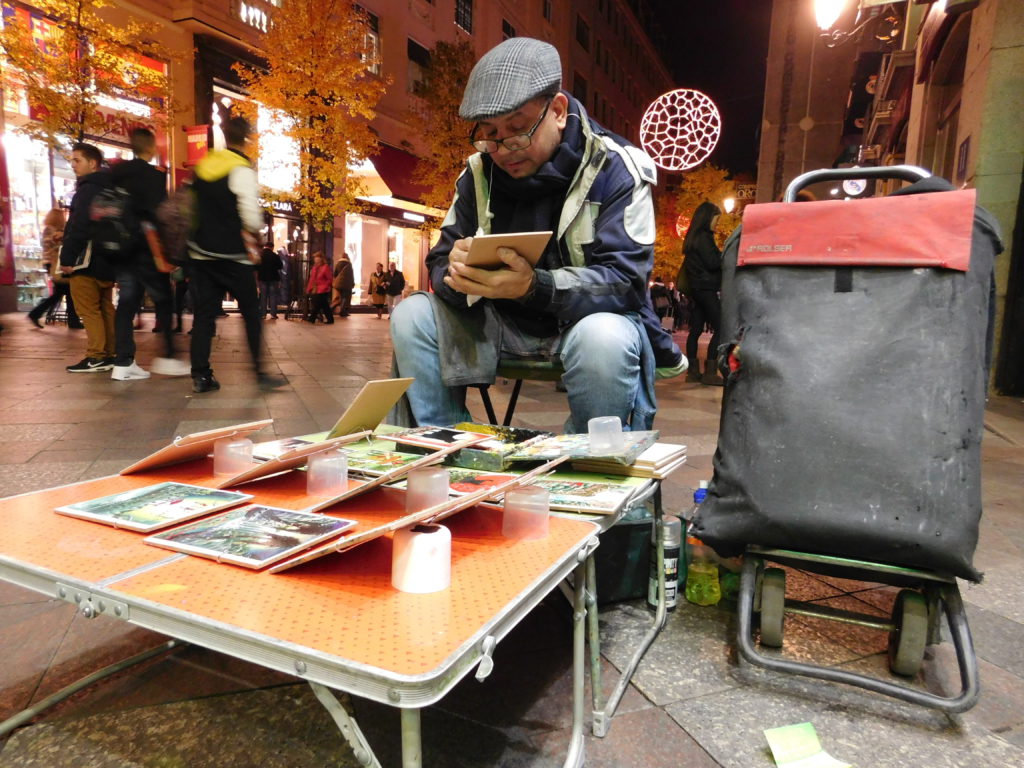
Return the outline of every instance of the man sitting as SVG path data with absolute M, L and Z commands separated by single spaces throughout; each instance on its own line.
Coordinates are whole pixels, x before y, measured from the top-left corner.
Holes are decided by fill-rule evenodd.
M 634 430 L 650 429 L 656 408 L 653 386 L 657 367 L 685 371 L 685 360 L 652 309 L 647 288 L 653 266 L 654 214 L 650 186 L 656 182 L 653 162 L 642 152 L 589 118 L 580 102 L 562 90 L 559 52 L 549 44 L 528 38 L 510 38 L 484 55 L 472 69 L 459 114 L 473 124 L 469 140 L 477 151 L 456 183 L 455 198 L 426 262 L 435 294 L 416 293 L 395 308 L 391 329 L 399 375 L 416 378 L 407 394 L 413 420 L 419 424 L 450 424 L 469 418 L 465 405 L 465 385 L 493 382 L 500 357 L 561 361 L 571 414 L 566 431 L 585 431 L 591 417 L 615 415 Z M 492 271 L 465 264 L 473 235 L 545 230 L 556 232 L 535 268 L 512 249 L 499 250 L 505 267 Z

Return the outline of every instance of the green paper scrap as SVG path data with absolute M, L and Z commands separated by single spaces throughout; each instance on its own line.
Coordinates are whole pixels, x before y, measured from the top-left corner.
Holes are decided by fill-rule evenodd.
M 812 723 L 807 722 L 798 724 L 763 730 L 774 759 L 779 768 L 851 768 L 851 765 L 840 761 L 830 755 L 823 750 Z

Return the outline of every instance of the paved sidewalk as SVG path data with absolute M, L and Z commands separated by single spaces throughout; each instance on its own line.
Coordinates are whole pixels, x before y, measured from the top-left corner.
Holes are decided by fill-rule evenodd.
M 1019 592 L 1024 579 L 1024 402 L 994 397 L 987 411 L 983 455 L 985 513 L 975 562 L 987 575 L 982 585 L 962 586 L 981 669 L 982 701 L 967 714 L 950 716 L 843 686 L 766 673 L 736 660 L 734 615 L 727 605 L 702 609 L 683 602 L 635 675 L 606 739 L 586 738 L 587 766 L 768 768 L 773 765 L 762 730 L 810 720 L 829 754 L 860 767 L 1024 766 L 1024 610 Z M 276 392 L 259 391 L 250 372 L 240 317 L 220 319 L 212 358 L 222 391 L 193 397 L 188 378 L 114 382 L 105 374 L 67 374 L 63 367 L 83 357 L 84 333 L 56 326 L 35 330 L 23 315 L 8 314 L 0 340 L 0 496 L 111 474 L 179 434 L 266 417 L 275 419 L 268 438 L 327 429 L 367 379 L 387 377 L 391 353 L 386 320 L 359 314 L 327 326 L 280 320 L 265 323 L 269 359 L 291 382 Z M 303 768 L 358 765 L 328 716 L 301 681 L 194 647 L 178 648 L 73 696 L 0 742 L 0 767 L 89 768 L 244 766 Z M 483 684 L 470 677 L 424 715 L 424 766 L 560 766 L 571 728 L 569 607 L 557 593 L 542 603 L 498 648 L 495 671 Z M 84 619 L 69 605 L 20 588 L 0 584 L 0 720 L 40 700 L 64 685 L 166 638 L 107 618 Z M 664 485 L 667 510 L 681 512 L 699 480 L 710 478 L 722 390 L 673 380 L 658 383 L 661 438 L 689 445 L 689 463 Z M 882 633 L 808 619 L 787 618 L 786 653 L 858 669 L 884 670 L 886 643 Z M 605 683 L 610 688 L 650 617 L 642 599 L 605 606 L 601 613 Z M 795 574 L 790 581 L 802 598 L 887 614 L 894 590 L 834 579 Z M 350 704 L 385 767 L 401 764 L 397 712 L 355 698 Z M 559 431 L 566 412 L 564 396 L 548 383 L 527 383 L 517 409 L 517 424 Z M 949 684 L 949 644 L 942 645 L 917 684 L 938 690 Z M 137 338 L 140 364 L 147 368 L 159 347 L 150 314 Z M 495 408 L 502 414 L 510 386 L 494 387 Z M 478 397 L 470 394 L 472 411 L 482 419 Z

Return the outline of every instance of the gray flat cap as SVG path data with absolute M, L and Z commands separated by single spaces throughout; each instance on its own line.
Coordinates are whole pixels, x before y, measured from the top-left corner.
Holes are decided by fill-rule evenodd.
M 508 39 L 487 52 L 474 66 L 466 86 L 459 113 L 463 119 L 473 121 L 481 120 L 511 112 L 537 96 L 557 92 L 561 85 L 561 64 L 558 52 L 552 45 L 536 39 L 517 37 Z

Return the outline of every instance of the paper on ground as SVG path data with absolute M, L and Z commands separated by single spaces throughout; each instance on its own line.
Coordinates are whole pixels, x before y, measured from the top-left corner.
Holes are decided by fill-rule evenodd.
M 823 750 L 812 723 L 807 722 L 798 724 L 763 730 L 777 765 L 781 768 L 851 768 L 851 765 L 838 760 Z

